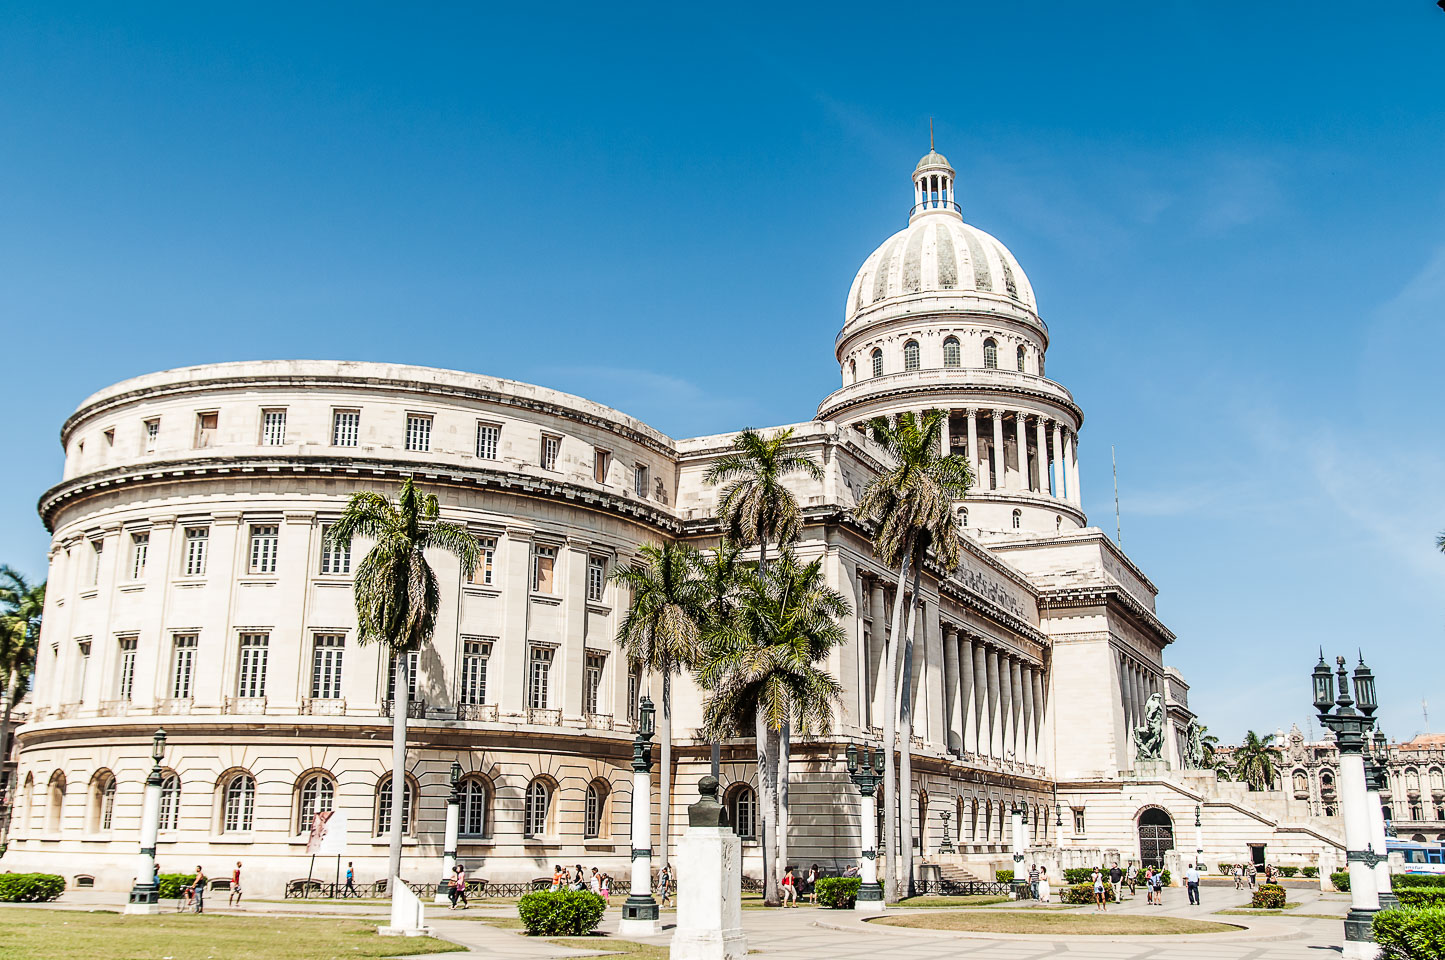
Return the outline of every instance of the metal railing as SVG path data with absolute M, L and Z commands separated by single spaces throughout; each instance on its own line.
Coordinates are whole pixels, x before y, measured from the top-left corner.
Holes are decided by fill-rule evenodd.
M 465 721 L 494 722 L 498 721 L 498 707 L 494 704 L 459 704 L 456 709 L 456 719 Z
M 409 700 L 407 704 L 407 716 L 411 719 L 425 719 L 427 714 L 427 705 L 425 701 L 419 700 Z M 393 716 L 395 700 L 383 700 L 381 705 L 382 716 L 389 718 Z
M 526 722 L 530 724 L 547 725 L 559 725 L 561 721 L 561 709 L 549 708 L 528 708 L 526 712 Z
M 223 704 L 223 713 L 231 715 L 265 715 L 267 706 L 267 698 L 263 696 L 259 697 L 233 697 L 227 696 Z
M 304 698 L 301 703 L 300 713 L 304 715 L 319 716 L 346 716 L 346 700 L 342 698 Z

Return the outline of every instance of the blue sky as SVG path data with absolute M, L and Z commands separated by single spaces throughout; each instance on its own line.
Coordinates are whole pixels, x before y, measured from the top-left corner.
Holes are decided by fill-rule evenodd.
M 467 4 L 408 10 L 378 5 L 5 5 L 0 54 L 0 286 L 9 458 L 0 480 L 0 559 L 43 576 L 47 537 L 33 512 L 37 495 L 60 476 L 59 424 L 89 392 L 130 375 L 191 363 L 273 357 L 382 359 L 460 368 L 544 384 L 612 404 L 678 437 L 808 418 L 839 378 L 831 350 L 850 279 L 868 252 L 906 221 L 912 164 L 926 150 L 928 117 L 955 168 L 966 217 L 1009 244 L 1030 275 L 1053 336 L 1048 368 L 1083 404 L 1082 488 L 1093 523 L 1112 529 L 1109 447 L 1117 448 L 1124 545 L 1161 588 L 1160 612 L 1181 638 L 1166 655 L 1191 680 L 1193 705 L 1225 737 L 1309 721 L 1307 676 L 1320 643 L 1332 652 L 1364 647 L 1379 676 L 1387 732 L 1406 737 L 1422 728 L 1422 697 L 1445 729 L 1441 603 L 1445 564 L 1432 539 L 1445 525 L 1439 360 L 1445 352 L 1445 15 L 1429 0 L 1383 3 L 954 5 L 922 17 L 884 6 L 552 6 L 544 16 Z

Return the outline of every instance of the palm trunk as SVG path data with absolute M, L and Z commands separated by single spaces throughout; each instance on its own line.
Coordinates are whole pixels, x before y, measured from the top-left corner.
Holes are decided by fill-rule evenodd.
M 914 804 L 912 794 L 911 761 L 911 737 L 913 726 L 913 659 L 914 637 L 918 606 L 918 593 L 921 563 L 915 563 L 903 653 L 902 678 L 900 694 L 900 786 L 898 798 L 901 833 L 899 854 L 903 865 L 904 880 L 907 896 L 916 896 L 914 869 L 913 830 Z
M 790 775 L 790 730 L 788 722 L 784 722 L 778 733 L 778 750 L 777 754 L 778 776 L 778 828 L 777 839 L 779 876 L 789 865 L 789 826 L 790 818 L 788 802 Z
M 659 858 L 659 869 L 666 867 L 669 861 L 668 855 L 670 832 L 670 792 L 672 771 L 671 716 L 671 700 L 670 671 L 664 671 L 662 678 L 662 692 L 661 717 L 658 730 L 660 743 L 660 769 L 658 779 L 660 851 Z
M 776 760 L 776 732 L 769 729 L 764 711 L 760 704 L 755 713 L 755 735 L 758 746 L 758 804 L 763 816 L 762 847 L 764 899 L 766 905 L 777 906 L 780 902 L 776 864 L 776 826 L 777 798 L 773 771 Z
M 406 651 L 395 651 L 395 677 L 393 687 L 393 764 L 391 786 L 391 811 L 389 835 L 389 854 L 387 888 L 395 899 L 401 863 L 403 830 L 405 815 L 406 732 L 409 707 L 409 681 Z
M 8 738 L 11 726 L 12 712 L 18 693 L 18 678 L 15 672 L 11 670 L 5 689 L 5 704 L 3 712 L 0 716 L 0 798 L 4 799 L 4 805 L 0 809 L 0 845 L 7 839 L 16 792 L 10 782 L 10 756 L 12 751 L 8 747 Z
M 898 863 L 898 816 L 895 751 L 897 744 L 897 702 L 898 658 L 901 645 L 903 600 L 907 574 L 912 562 L 913 549 L 911 543 L 906 549 L 900 565 L 890 633 L 885 639 L 886 672 L 883 709 L 884 719 L 883 747 L 885 755 L 884 799 L 885 821 L 883 844 L 887 857 L 883 877 L 885 889 L 885 901 L 892 902 L 899 898 L 895 868 Z

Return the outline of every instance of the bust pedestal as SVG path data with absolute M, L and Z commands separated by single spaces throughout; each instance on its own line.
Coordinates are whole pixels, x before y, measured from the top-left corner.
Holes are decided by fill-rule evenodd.
M 740 885 L 742 860 L 740 840 L 729 826 L 715 827 L 690 827 L 678 845 L 677 863 L 686 864 L 686 872 L 679 877 L 677 904 L 677 925 L 670 949 L 671 960 L 742 960 L 748 953 L 746 938 L 741 927 Z

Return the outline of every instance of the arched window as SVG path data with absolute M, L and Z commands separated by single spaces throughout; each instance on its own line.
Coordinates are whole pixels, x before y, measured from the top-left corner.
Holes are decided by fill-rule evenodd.
M 599 780 L 595 780 L 587 785 L 584 812 L 584 838 L 590 839 L 604 837 L 606 830 L 607 803 L 610 791 L 607 782 Z
M 93 826 L 95 831 L 106 832 L 112 829 L 115 799 L 117 783 L 115 776 L 107 771 L 102 773 L 96 782 L 96 819 Z
M 459 784 L 460 801 L 460 816 L 459 831 L 461 835 L 472 837 L 486 837 L 490 835 L 489 792 L 487 784 L 480 777 L 469 777 Z
M 1429 773 L 1430 786 L 1432 790 L 1445 790 L 1445 771 L 1438 767 L 1431 769 Z
M 1417 768 L 1408 768 L 1405 772 L 1405 785 L 1407 791 L 1414 791 L 1418 792 L 1420 786 L 1419 779 L 1419 774 Z
M 729 816 L 735 833 L 742 839 L 755 839 L 757 835 L 756 830 L 756 820 L 757 804 L 755 791 L 745 783 L 734 787 L 730 793 L 728 807 Z
M 389 774 L 380 781 L 377 792 L 375 828 L 375 836 L 385 836 L 390 834 L 392 819 L 392 778 Z M 404 837 L 411 834 L 415 818 L 415 792 L 409 779 L 403 783 L 403 806 L 401 824 L 401 830 Z
M 948 337 L 944 342 L 943 346 L 944 366 L 951 368 L 957 368 L 961 366 L 961 351 L 959 341 L 954 337 Z
M 850 375 L 850 383 L 857 381 L 857 366 L 856 359 L 850 361 L 849 365 Z
M 297 795 L 297 815 L 294 833 L 299 834 L 310 832 L 316 813 L 332 810 L 334 806 L 335 785 L 330 776 L 320 773 L 303 776 L 299 784 Z
M 1320 774 L 1320 782 L 1322 794 L 1327 795 L 1333 795 L 1334 791 L 1334 779 L 1331 771 L 1325 771 Z
M 987 801 L 984 806 L 984 816 L 983 839 L 986 842 L 992 839 L 993 821 L 993 804 Z
M 31 826 L 31 815 L 34 804 L 34 773 L 27 773 L 23 786 L 20 810 L 19 824 L 22 830 L 28 833 Z
M 975 800 L 969 804 L 970 810 L 969 840 L 972 842 L 977 842 L 978 838 L 979 815 L 978 802 Z
M 56 771 L 50 778 L 47 791 L 46 831 L 50 833 L 56 833 L 61 830 L 63 807 L 66 791 L 66 778 L 62 772 Z
M 221 833 L 250 832 L 253 827 L 255 800 L 255 780 L 248 773 L 238 773 L 226 782 L 223 793 Z
M 918 807 L 918 841 L 920 854 L 926 857 L 928 849 L 928 821 L 929 799 L 928 793 L 924 790 L 920 790 L 917 797 Z
M 883 375 L 883 357 L 881 349 L 876 348 L 871 352 L 872 372 L 872 376 L 877 377 Z
M 553 791 L 550 784 L 542 778 L 536 778 L 529 784 L 525 797 L 524 826 L 524 835 L 533 839 L 547 836 L 550 824 L 550 808 Z
M 1012 512 L 1012 525 L 1013 529 L 1021 529 L 1021 511 L 1015 508 Z
M 1016 352 L 1017 371 L 1021 372 L 1025 372 L 1026 360 L 1026 348 L 1022 345 L 1018 345 Z
M 178 820 L 181 786 L 180 777 L 173 771 L 164 771 L 162 777 L 160 810 L 158 830 L 163 831 L 172 831 L 178 829 Z
M 917 342 L 910 340 L 904 344 L 904 367 L 905 371 L 911 371 L 919 369 L 920 365 L 920 357 L 919 346 Z
M 991 338 L 985 340 L 984 345 L 984 368 L 995 369 L 998 367 L 998 349 L 996 341 Z
M 1305 771 L 1301 770 L 1295 770 L 1292 775 L 1293 788 L 1296 793 L 1304 794 L 1308 794 L 1308 780 Z
M 967 506 L 961 506 L 957 508 L 957 513 L 958 523 L 960 527 L 967 528 L 969 521 L 969 514 Z

